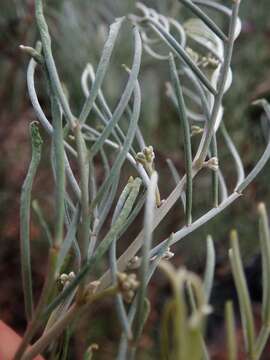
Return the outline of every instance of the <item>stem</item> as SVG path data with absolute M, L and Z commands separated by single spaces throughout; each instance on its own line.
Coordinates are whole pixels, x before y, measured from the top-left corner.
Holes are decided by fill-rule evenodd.
M 15 355 L 14 360 L 18 360 L 22 359 L 22 357 L 28 346 L 31 340 L 35 334 L 40 324 L 43 309 L 47 302 L 53 286 L 54 284 L 54 272 L 56 266 L 56 262 L 58 251 L 52 247 L 49 254 L 48 269 L 46 280 L 44 285 L 42 291 L 39 301 L 34 313 L 32 320 L 28 324 L 27 329 L 24 335 L 24 337 Z
M 71 306 L 71 307 L 66 314 L 41 337 L 25 354 L 21 359 L 24 360 L 30 360 L 32 359 L 43 351 L 49 343 L 53 341 L 59 336 L 60 336 L 67 326 L 75 317 L 78 313 L 79 307 L 75 304 Z
M 90 271 L 96 263 L 100 262 L 102 258 L 107 251 L 111 245 L 114 239 L 124 228 L 128 218 L 132 210 L 134 204 L 136 200 L 140 189 L 141 183 L 141 179 L 136 178 L 133 183 L 133 188 L 128 197 L 122 210 L 113 226 L 110 229 L 104 238 L 99 244 L 93 256 L 89 260 L 88 262 L 83 265 L 79 273 L 66 289 L 53 300 L 47 308 L 45 312 L 46 314 L 49 313 L 58 305 L 80 284 Z M 107 287 L 103 287 L 102 291 L 104 289 Z
M 198 16 L 220 39 L 227 43 L 228 39 L 227 37 L 223 32 L 216 24 L 213 20 L 206 15 L 202 10 L 191 1 L 189 0 L 178 0 L 182 3 L 188 8 L 192 11 L 191 12 Z
M 233 274 L 234 280 L 236 287 L 239 301 L 241 317 L 242 325 L 244 330 L 246 351 L 250 359 L 254 359 L 254 349 L 255 335 L 254 322 L 250 297 L 245 276 L 242 263 L 239 246 L 238 237 L 235 230 L 231 232 L 231 248 L 229 251 L 229 255 Z
M 84 104 L 81 112 L 79 116 L 79 121 L 82 125 L 86 120 L 91 111 L 92 108 L 98 95 L 103 81 L 109 65 L 113 49 L 119 32 L 124 19 L 125 18 L 120 18 L 115 21 L 110 27 L 110 32 L 107 40 L 104 46 L 103 51 L 98 67 L 97 71 L 97 75 L 94 81 L 90 92 Z
M 22 360 L 31 360 L 45 349 L 49 344 L 60 336 L 62 332 L 66 329 L 67 325 L 71 323 L 78 315 L 88 310 L 89 305 L 96 301 L 100 300 L 106 297 L 115 295 L 118 291 L 118 287 L 109 287 L 103 291 L 93 295 L 87 299 L 85 299 L 88 303 L 83 302 L 79 304 L 77 303 L 73 304 L 65 315 L 57 322 L 37 341 L 33 345 L 25 354 L 22 358 Z
M 140 286 L 137 299 L 137 309 L 134 326 L 134 339 L 136 343 L 141 335 L 143 321 L 144 311 L 144 304 L 145 298 L 147 294 L 147 274 L 149 267 L 151 246 L 152 242 L 152 238 L 153 232 L 152 232 L 155 204 L 155 196 L 158 180 L 158 176 L 156 172 L 153 172 L 150 181 L 147 191 L 146 203 L 145 207 L 144 220 L 144 242 L 142 252 L 142 262 L 140 268 L 139 276 L 140 282 Z
M 262 287 L 263 291 L 262 308 L 262 316 L 263 324 L 270 324 L 270 285 L 269 281 L 270 261 L 270 237 L 268 216 L 264 202 L 258 205 L 259 221 L 259 228 L 260 242 L 262 261 Z
M 170 65 L 171 77 L 173 85 L 177 100 L 178 107 L 178 112 L 181 123 L 183 129 L 184 143 L 185 162 L 186 172 L 186 204 L 185 209 L 186 221 L 186 225 L 190 225 L 192 221 L 192 186 L 193 188 L 192 181 L 192 156 L 190 128 L 187 116 L 185 103 L 179 77 L 178 76 L 175 62 L 172 53 L 169 59 Z
M 222 122 L 220 127 L 221 131 L 221 133 L 230 152 L 235 162 L 237 173 L 237 182 L 235 187 L 237 188 L 244 180 L 245 178 L 245 174 L 243 164 L 238 152 L 226 128 L 224 122 Z
M 227 350 L 228 356 L 228 360 L 237 360 L 237 345 L 236 341 L 235 324 L 234 312 L 233 308 L 233 304 L 231 301 L 227 301 L 225 307 L 225 315 L 226 327 L 227 341 L 227 345 L 228 349 Z
M 121 294 L 117 294 L 115 301 L 116 310 L 121 327 L 123 332 L 124 332 L 128 339 L 132 339 L 132 334 L 130 326 L 128 320 L 122 296 Z M 113 225 L 120 213 L 123 208 L 128 197 L 132 189 L 133 177 L 128 182 L 121 194 L 115 208 L 114 213 L 112 217 L 111 226 Z M 114 284 L 117 283 L 117 263 L 116 248 L 118 236 L 114 238 L 109 251 L 109 256 L 110 266 L 112 274 L 112 279 Z
M 30 217 L 31 199 L 31 195 L 33 183 L 41 157 L 42 141 L 38 128 L 36 121 L 30 124 L 30 128 L 32 147 L 32 157 L 28 171 L 28 172 L 22 187 L 21 197 L 20 216 L 20 236 L 21 258 L 22 277 L 25 308 L 27 319 L 29 321 L 31 320 L 33 311 L 32 277 L 31 271 L 30 238 Z
M 74 134 L 75 136 L 78 155 L 78 159 L 80 176 L 81 197 L 82 215 L 82 219 L 80 237 L 80 247 L 82 258 L 83 264 L 87 257 L 87 253 L 89 238 L 90 225 L 89 202 L 89 164 L 87 154 L 87 149 L 81 131 L 81 127 L 78 121 L 74 129 Z
M 270 156 L 270 142 L 269 142 L 262 156 L 254 168 L 247 177 L 230 196 L 229 196 L 216 208 L 214 208 L 209 211 L 200 218 L 194 222 L 188 227 L 184 227 L 174 234 L 173 242 L 171 245 L 175 243 L 216 216 L 242 195 L 242 192 L 258 174 L 264 167 Z M 154 230 L 176 202 L 183 191 L 186 180 L 186 176 L 184 176 L 160 208 L 157 208 L 154 215 L 153 230 Z M 134 257 L 143 244 L 143 232 L 141 231 L 135 239 L 122 255 L 118 258 L 118 269 L 123 272 L 129 260 Z M 100 290 L 110 283 L 110 272 L 108 271 L 99 279 L 102 283 Z M 152 257 L 165 244 L 167 240 L 165 240 L 155 247 L 152 251 Z M 201 164 L 197 164 L 193 169 L 192 175 L 194 178 L 201 168 Z
M 173 295 L 173 299 L 175 307 L 174 310 L 174 315 L 172 318 L 172 327 L 173 331 L 172 338 L 172 343 L 173 353 L 176 359 L 187 359 L 188 346 L 187 337 L 187 310 L 186 305 L 184 301 L 183 294 L 184 276 L 181 275 L 176 272 L 171 264 L 164 261 L 160 261 L 159 265 L 159 269 L 164 273 L 169 280 Z
M 201 168 L 207 153 L 214 129 L 216 119 L 220 107 L 229 70 L 234 42 L 234 37 L 239 6 L 238 0 L 234 5 L 233 10 L 233 18 L 230 25 L 230 39 L 224 62 L 222 69 L 221 79 L 219 85 L 219 92 L 215 99 L 214 107 L 212 112 L 211 121 L 207 122 L 203 136 L 196 157 L 195 155 L 194 165 L 192 173 L 193 178 Z M 182 192 L 186 182 L 186 177 L 185 175 L 168 198 L 160 208 L 156 210 L 154 223 L 153 224 L 153 231 L 176 202 Z M 135 255 L 142 245 L 143 241 L 143 233 L 141 232 L 134 241 L 120 257 L 118 260 L 118 267 L 120 270 L 125 268 L 125 264 Z M 248 179 L 248 182 L 242 183 L 241 190 L 244 189 L 261 169 L 266 161 L 265 157 L 261 161 L 260 166 L 252 171 Z M 217 209 L 217 214 L 241 195 L 234 192 L 230 197 L 223 202 Z M 108 284 L 110 280 L 110 273 L 106 272 L 101 279 L 103 284 Z M 202 219 L 203 223 L 207 222 L 207 217 Z M 212 212 L 209 212 L 210 218 L 212 218 Z M 190 233 L 184 228 L 183 232 Z M 200 226 L 200 220 L 196 225 Z
M 186 52 L 185 50 L 175 39 L 164 27 L 160 25 L 161 24 L 152 18 L 148 18 L 150 19 L 146 19 L 150 22 L 151 27 L 167 44 L 179 59 L 185 63 L 196 75 L 200 80 L 203 85 L 214 95 L 217 95 L 217 92 L 208 79 L 187 53 Z
M 214 276 L 215 270 L 216 259 L 214 243 L 211 235 L 208 235 L 206 240 L 207 244 L 207 256 L 203 282 L 204 284 L 204 288 L 207 300 L 208 302 L 210 298 L 213 285 Z
M 231 21 L 230 25 L 229 38 L 226 50 L 224 61 L 222 65 L 220 75 L 220 79 L 218 85 L 218 90 L 217 95 L 214 102 L 213 109 L 211 115 L 210 121 L 206 123 L 203 135 L 196 155 L 195 160 L 202 162 L 205 160 L 211 140 L 213 135 L 217 117 L 219 112 L 223 97 L 231 62 L 235 38 L 235 32 L 237 24 L 237 19 L 240 2 L 236 1 L 233 5 L 233 9 Z
M 213 207 L 217 207 L 219 202 L 219 182 L 218 171 L 212 171 L 212 189 L 213 203 Z M 212 140 L 210 144 L 211 154 L 211 156 L 217 158 L 218 160 L 218 153 L 217 144 L 216 135 L 214 132 Z
M 56 97 L 52 95 L 51 102 L 53 122 L 54 131 L 53 132 L 53 147 L 55 159 L 55 168 L 56 186 L 55 217 L 56 215 L 55 228 L 54 241 L 55 247 L 59 247 L 63 240 L 64 211 L 65 185 L 65 161 L 64 144 L 62 124 L 62 118 L 61 109 L 59 105 Z
M 163 205 L 155 210 L 154 217 L 153 226 L 152 230 L 154 230 L 169 211 L 174 204 L 175 204 L 183 190 L 185 185 L 186 177 L 183 177 L 174 190 L 170 195 Z M 141 247 L 143 243 L 144 239 L 144 234 L 142 230 L 135 239 L 122 255 L 118 258 L 117 265 L 119 271 L 124 271 L 125 267 L 129 260 L 133 258 Z M 100 281 L 102 282 L 102 288 L 107 286 L 110 283 L 111 279 L 110 271 L 108 271 L 101 277 Z
M 37 118 L 46 132 L 51 136 L 53 135 L 53 128 L 49 121 L 46 117 L 39 103 L 35 87 L 34 79 L 35 75 L 36 66 L 37 64 L 34 59 L 31 59 L 27 70 L 27 84 L 29 96 L 32 105 Z M 73 174 L 66 152 L 65 153 L 65 164 L 67 176 L 70 184 L 77 198 L 80 198 L 80 190 L 76 180 Z M 69 144 L 65 141 L 65 146 L 67 150 L 71 152 L 75 157 L 74 151 Z
M 261 356 L 268 340 L 270 335 L 270 326 L 268 325 L 263 325 L 262 329 L 261 329 L 255 344 L 255 354 L 254 359 L 257 360 L 261 359 Z
M 61 84 L 52 53 L 51 46 L 51 40 L 46 21 L 44 16 L 43 9 L 43 5 L 42 0 L 35 0 L 35 7 L 36 19 L 41 39 L 44 58 L 51 84 L 60 102 L 67 119 L 72 128 L 75 126 L 75 122 L 74 117 L 71 111 L 67 100 L 63 90 Z

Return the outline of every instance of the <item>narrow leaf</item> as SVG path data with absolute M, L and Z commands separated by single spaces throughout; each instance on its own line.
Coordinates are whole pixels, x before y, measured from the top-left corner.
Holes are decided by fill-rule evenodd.
M 39 133 L 38 127 L 36 122 L 32 122 L 30 125 L 30 129 L 32 148 L 32 157 L 28 171 L 28 172 L 22 187 L 21 197 L 20 214 L 20 235 L 21 257 L 22 276 L 24 297 L 27 320 L 30 321 L 32 317 L 33 309 L 32 279 L 31 268 L 30 241 L 30 217 L 31 199 L 31 195 L 33 183 L 41 157 L 42 139 Z
M 110 27 L 110 32 L 107 40 L 104 46 L 101 58 L 97 69 L 95 81 L 94 81 L 88 97 L 84 105 L 78 120 L 81 124 L 85 122 L 92 108 L 101 86 L 109 65 L 112 52 L 114 48 L 117 37 L 124 19 L 125 18 L 120 18 L 115 21 Z

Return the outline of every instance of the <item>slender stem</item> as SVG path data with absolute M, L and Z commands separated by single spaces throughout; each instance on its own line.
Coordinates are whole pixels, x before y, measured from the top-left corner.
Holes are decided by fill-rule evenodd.
M 166 215 L 169 211 L 171 207 L 175 204 L 179 197 L 184 187 L 185 183 L 185 176 L 179 183 L 169 197 L 162 206 L 156 209 L 154 218 L 153 227 L 153 231 L 157 227 L 160 222 Z M 138 251 L 141 247 L 143 243 L 144 237 L 143 231 L 141 231 L 135 239 L 122 255 L 118 259 L 118 267 L 119 271 L 123 271 L 125 268 L 128 261 L 135 256 Z M 101 277 L 102 287 L 107 286 L 110 282 L 110 272 L 108 271 Z
M 231 301 L 227 301 L 225 307 L 225 318 L 226 326 L 227 344 L 227 348 L 228 360 L 237 360 L 237 345 L 236 341 L 235 324 L 234 312 L 233 308 L 233 304 Z
M 198 96 L 189 90 L 183 87 L 184 93 L 186 92 L 186 95 L 191 97 L 193 101 L 202 107 L 203 113 L 207 121 L 210 121 L 211 114 L 210 111 L 210 105 L 207 98 L 205 89 L 202 85 L 201 83 L 195 75 L 190 69 L 186 68 L 183 69 L 183 74 L 187 76 L 189 81 L 193 86 L 198 94 Z
M 237 174 L 237 179 L 236 188 L 243 182 L 245 178 L 245 174 L 243 164 L 238 152 L 226 128 L 224 122 L 222 122 L 221 125 L 221 133 L 224 138 L 225 141 L 227 146 L 230 151 L 235 162 Z
M 142 165 L 137 163 L 133 156 L 128 152 L 127 151 L 126 158 L 130 163 L 136 170 L 144 182 L 146 186 L 149 182 L 149 178 L 147 173 Z M 122 152 L 122 147 L 120 146 L 116 143 L 110 140 L 106 139 L 105 141 L 105 145 L 107 145 L 113 149 L 115 149 L 120 152 L 121 150 Z M 90 133 L 95 135 L 95 137 L 101 136 L 100 135 L 100 133 L 92 128 L 86 125 L 84 125 L 83 129 L 85 129 Z M 96 141 L 96 139 L 91 137 L 91 138 L 87 136 L 84 131 L 84 138 L 87 140 Z M 110 175 L 107 171 L 106 176 Z
M 97 205 L 100 199 L 106 190 L 112 183 L 114 179 L 120 172 L 122 166 L 126 158 L 127 153 L 129 151 L 135 135 L 136 135 L 136 131 L 140 114 L 141 104 L 141 93 L 139 84 L 137 80 L 135 82 L 134 96 L 133 111 L 125 141 L 122 149 L 117 156 L 115 161 L 109 174 L 99 189 L 97 195 L 93 201 L 92 200 L 90 211 Z M 90 156 L 93 156 L 92 150 L 93 146 L 90 150 Z
M 243 182 L 236 187 L 235 191 L 241 192 L 244 188 L 248 186 L 263 168 L 269 159 L 270 155 L 270 140 L 269 138 L 268 143 L 268 144 L 263 154 L 260 159 L 257 163 L 255 167 L 253 169 L 243 181 Z M 270 105 L 267 101 L 263 100 L 264 101 L 260 101 L 260 102 L 264 109 L 269 121 L 270 121 Z
M 197 311 L 197 307 L 194 290 L 191 282 L 189 281 L 187 281 L 187 293 L 189 301 L 190 306 L 192 311 L 192 313 L 195 313 Z M 199 334 L 198 335 L 200 343 L 202 354 L 202 359 L 205 360 L 210 360 L 207 348 L 203 335 L 203 329 L 201 329 Z
M 148 285 L 163 256 L 165 251 L 169 248 L 170 245 L 173 238 L 174 234 L 172 233 L 169 239 L 164 246 L 157 255 L 155 259 L 151 262 L 146 278 L 147 283 Z M 122 360 L 126 359 L 126 353 L 128 349 L 128 338 L 123 334 L 121 338 L 117 360 Z M 130 326 L 131 326 L 134 320 L 136 314 L 137 302 L 137 297 L 136 297 L 131 306 L 129 310 L 128 317 L 129 322 Z
M 162 359 L 166 359 L 169 357 L 171 346 L 170 340 L 171 336 L 171 333 L 169 336 L 169 328 L 168 330 L 171 320 L 171 319 L 174 313 L 175 307 L 175 302 L 173 298 L 172 300 L 168 301 L 164 306 L 161 317 L 161 351 Z
M 260 360 L 265 347 L 270 336 L 270 326 L 268 325 L 263 325 L 262 329 L 261 329 L 255 344 L 255 354 L 254 359 L 256 360 Z
M 226 35 L 223 32 L 216 24 L 213 20 L 206 15 L 203 11 L 190 0 L 178 0 L 182 3 L 188 8 L 204 22 L 220 39 L 226 42 L 228 41 L 228 39 Z
M 98 229 L 100 218 L 99 209 L 97 205 L 93 210 L 92 228 L 87 252 L 87 256 L 88 260 L 92 255 L 98 238 Z M 90 200 L 90 204 L 96 196 L 97 194 L 97 184 L 96 180 L 95 167 L 93 162 L 90 158 L 89 163 L 89 184 Z
M 229 17 L 231 17 L 231 9 L 230 9 L 227 7 L 215 2 L 212 0 L 193 0 L 193 2 L 203 6 L 208 7 L 212 9 L 222 13 L 228 16 Z
M 93 105 L 93 110 L 103 123 L 105 125 L 107 125 L 110 120 L 112 116 L 112 114 L 103 94 L 102 90 L 100 89 L 98 93 L 97 98 L 101 104 L 101 109 L 100 109 L 95 102 Z M 88 63 L 82 75 L 81 79 L 81 83 L 84 94 L 87 97 L 89 97 L 90 93 L 88 82 L 88 78 L 89 76 L 93 84 L 94 81 L 95 83 L 95 73 L 92 65 Z M 114 130 L 113 129 L 112 134 L 114 137 L 116 142 L 121 146 L 121 141 L 116 131 Z M 118 124 L 117 123 L 116 128 L 121 132 L 122 136 L 121 137 L 123 141 L 125 138 L 124 134 Z M 104 111 L 105 115 L 103 113 Z
M 220 201 L 223 202 L 228 196 L 228 191 L 226 183 L 224 177 L 223 173 L 218 168 L 218 175 L 219 181 L 220 197 Z
M 264 203 L 260 203 L 258 207 L 258 211 L 260 216 L 259 221 L 259 228 L 261 248 L 262 260 L 262 285 L 263 291 L 262 310 L 262 314 L 263 326 L 256 341 L 255 345 L 255 349 L 256 359 L 260 359 L 266 343 L 269 338 L 270 334 L 270 286 L 269 282 L 270 260 L 270 237 L 269 230 L 268 215 Z
M 104 238 L 99 244 L 93 256 L 89 260 L 81 269 L 79 273 L 66 289 L 58 296 L 54 299 L 45 311 L 45 314 L 49 313 L 65 299 L 83 280 L 92 269 L 94 265 L 100 261 L 109 248 L 113 241 L 116 236 L 121 233 L 125 225 L 129 215 L 137 198 L 140 188 L 141 184 L 141 180 L 138 178 L 136 178 L 133 183 L 133 187 L 126 202 L 124 207 L 118 217 L 117 220 L 108 232 Z M 107 287 L 105 287 L 100 290 L 103 290 Z
M 255 359 L 254 358 L 254 350 L 255 336 L 254 321 L 253 317 L 250 297 L 243 268 L 238 241 L 238 237 L 236 231 L 231 231 L 231 248 L 229 251 L 229 255 L 231 263 L 233 275 L 237 291 L 240 307 L 241 316 L 242 324 L 245 336 L 245 344 L 247 353 L 251 360 Z
M 169 280 L 171 288 L 172 288 L 174 304 L 175 304 L 174 315 L 172 319 L 173 332 L 172 341 L 173 353 L 176 359 L 187 359 L 188 351 L 187 330 L 187 310 L 183 295 L 184 276 L 183 272 L 181 275 L 176 273 L 176 272 L 171 264 L 163 261 L 159 262 L 159 267 Z
M 32 207 L 35 213 L 40 226 L 48 242 L 49 246 L 52 246 L 53 242 L 53 238 L 49 227 L 46 221 L 42 210 L 37 200 L 34 200 L 32 203 Z
M 117 314 L 122 328 L 122 331 L 126 334 L 127 338 L 132 339 L 132 334 L 131 329 L 129 324 L 127 316 L 126 311 L 121 294 L 117 294 L 115 301 Z M 128 197 L 130 192 L 132 189 L 133 178 L 131 178 L 128 183 L 125 187 L 120 196 L 115 209 L 112 219 L 111 226 L 113 225 L 120 213 L 124 206 L 125 202 Z M 117 260 L 116 251 L 117 237 L 115 237 L 112 243 L 110 248 L 109 257 L 113 283 L 117 283 Z
M 209 122 L 211 118 L 210 107 L 206 96 L 205 91 L 201 84 L 193 73 L 193 72 L 188 69 L 184 69 L 184 72 L 193 85 L 196 90 L 197 90 L 204 115 L 207 121 Z M 218 206 L 219 196 L 219 174 L 217 171 L 213 171 L 212 174 L 212 182 L 213 206 L 216 207 Z M 210 144 L 211 156 L 214 157 L 218 158 L 217 142 L 216 138 L 216 134 L 214 132 L 212 140 Z
M 241 193 L 254 179 L 258 174 L 264 167 L 269 159 L 270 155 L 270 140 L 264 152 L 259 161 L 258 161 L 253 169 L 244 180 L 241 184 L 239 184 L 235 190 L 236 191 Z
M 235 33 L 237 25 L 237 20 L 240 3 L 238 0 L 233 3 L 233 10 L 230 25 L 229 38 L 228 43 L 226 48 L 224 61 L 222 65 L 219 79 L 217 96 L 215 98 L 210 120 L 210 121 L 206 123 L 204 131 L 195 159 L 196 161 L 200 162 L 204 161 L 207 154 L 208 150 L 214 131 L 217 119 L 225 90 L 227 79 L 229 73 L 234 45 L 235 37 Z
M 66 221 L 66 225 L 67 229 L 65 237 L 63 242 L 60 248 L 58 257 L 57 262 L 56 273 L 58 274 L 61 269 L 70 249 L 72 245 L 75 246 L 79 247 L 79 246 L 76 241 L 76 235 L 81 215 L 81 210 L 79 205 L 77 205 L 77 206 L 74 210 L 72 217 L 69 221 Z M 78 249 L 78 254 L 80 259 L 81 257 L 80 249 Z M 77 262 L 80 264 L 81 263 L 81 259 Z
M 56 217 L 55 226 L 54 243 L 56 247 L 60 246 L 63 240 L 64 211 L 65 185 L 65 163 L 64 144 L 62 124 L 62 119 L 61 110 L 56 97 L 52 95 L 51 101 L 53 122 L 54 131 L 53 134 L 53 142 L 55 161 L 56 188 L 55 215 Z
M 21 359 L 24 360 L 32 360 L 32 359 L 43 351 L 49 343 L 56 339 L 64 330 L 71 321 L 77 316 L 79 308 L 76 304 L 75 304 L 71 306 L 71 307 L 65 315 L 46 332 L 29 350 L 25 353 Z
M 212 191 L 213 203 L 213 207 L 217 207 L 219 202 L 219 180 L 218 171 L 212 171 Z M 212 140 L 210 144 L 211 154 L 211 156 L 217 158 L 218 160 L 218 155 L 217 142 L 216 135 L 214 132 Z
M 179 183 L 181 179 L 180 175 L 177 170 L 174 164 L 171 159 L 166 159 L 166 161 L 168 165 L 170 171 L 172 175 L 175 185 L 177 185 Z M 183 207 L 184 212 L 185 212 L 186 206 L 186 195 L 184 191 L 183 191 L 180 196 Z
M 68 324 L 70 324 L 77 316 L 81 315 L 85 312 L 89 311 L 89 306 L 95 302 L 109 296 L 114 296 L 118 291 L 117 287 L 113 286 L 108 288 L 103 291 L 96 294 L 91 295 L 83 302 L 79 304 L 78 303 L 74 303 L 63 317 L 58 320 L 48 331 L 44 333 L 40 339 L 35 342 L 32 346 L 25 354 L 22 358 L 22 360 L 31 360 L 45 349 L 51 342 L 59 337 L 66 328 Z
M 51 247 L 49 255 L 49 259 L 47 269 L 48 269 L 46 278 L 38 304 L 34 312 L 32 320 L 28 324 L 27 328 L 22 341 L 15 355 L 14 360 L 20 360 L 27 348 L 31 340 L 35 334 L 40 324 L 41 320 L 41 316 L 44 308 L 48 300 L 55 282 L 54 276 L 55 272 L 57 256 L 58 253 L 56 249 L 52 248 Z
M 264 202 L 258 205 L 259 219 L 259 227 L 260 243 L 262 259 L 262 286 L 263 290 L 262 309 L 262 314 L 263 324 L 266 326 L 270 326 L 270 284 L 269 280 L 270 264 L 270 237 L 268 216 Z
M 20 216 L 20 236 L 21 258 L 22 278 L 25 308 L 27 319 L 29 321 L 31 320 L 33 313 L 33 304 L 32 283 L 30 245 L 30 219 L 31 199 L 31 195 L 33 183 L 41 157 L 42 141 L 36 122 L 30 123 L 30 130 L 32 146 L 32 157 L 28 171 L 28 172 L 22 187 L 21 197 Z
M 141 40 L 138 29 L 134 28 L 133 32 L 135 43 L 134 55 L 133 62 L 131 69 L 129 72 L 129 78 L 126 86 L 122 94 L 120 101 L 116 107 L 112 117 L 110 121 L 104 129 L 98 140 L 95 142 L 91 148 L 91 154 L 92 159 L 96 155 L 119 121 L 128 105 L 129 101 L 134 90 L 134 88 L 136 92 L 136 87 L 138 83 L 137 79 L 140 67 L 141 62 L 142 48 Z
M 82 125 L 86 120 L 94 104 L 96 97 L 97 97 L 103 81 L 109 65 L 113 49 L 119 32 L 124 19 L 125 18 L 118 18 L 110 27 L 110 32 L 107 40 L 104 46 L 103 51 L 98 67 L 97 71 L 97 75 L 90 92 L 85 102 L 81 112 L 79 116 L 79 121 Z
M 140 282 L 140 286 L 137 299 L 137 313 L 135 318 L 134 329 L 134 338 L 136 342 L 137 342 L 141 334 L 142 329 L 144 308 L 144 303 L 146 295 L 147 283 L 147 274 L 149 267 L 150 257 L 150 253 L 153 233 L 152 233 L 155 204 L 155 197 L 158 180 L 158 176 L 156 172 L 153 172 L 152 177 L 151 175 L 150 183 L 148 187 L 146 201 L 144 217 L 144 242 L 142 252 L 142 261 L 140 269 L 140 277 L 139 275 Z
M 181 229 L 175 233 L 174 232 L 174 237 L 172 243 L 171 242 L 172 245 L 176 243 L 182 239 L 186 236 L 194 231 L 215 217 L 223 211 L 237 199 L 242 195 L 238 194 L 240 193 L 234 192 L 222 203 L 216 208 L 211 209 L 202 216 L 193 222 L 190 226 L 186 226 Z M 165 240 L 162 242 L 153 249 L 152 250 L 152 256 L 163 246 L 167 240 Z
M 39 103 L 35 87 L 34 79 L 36 66 L 37 64 L 34 59 L 31 59 L 27 71 L 27 82 L 29 97 L 33 107 L 36 115 L 39 121 L 47 133 L 51 136 L 53 135 L 53 128 L 49 121 L 46 117 Z M 77 198 L 80 198 L 80 190 L 71 168 L 71 167 L 67 156 L 65 152 L 65 166 L 67 174 L 68 179 L 73 190 Z M 66 141 L 64 146 L 75 156 L 74 151 Z
M 215 253 L 214 243 L 212 238 L 209 234 L 207 237 L 207 255 L 205 271 L 204 276 L 204 287 L 207 300 L 208 301 L 209 301 L 213 284 L 215 269 L 216 258 Z
M 79 170 L 80 174 L 81 199 L 82 215 L 81 227 L 80 238 L 80 248 L 82 256 L 82 261 L 85 262 L 87 258 L 87 254 L 89 238 L 90 225 L 89 202 L 89 166 L 88 155 L 87 157 L 88 152 L 81 131 L 81 127 L 78 121 L 75 128 L 74 127 L 74 132 L 76 143 L 78 155 Z
M 44 58 L 50 81 L 54 90 L 58 97 L 69 124 L 73 127 L 75 126 L 75 122 L 74 117 L 71 111 L 67 100 L 63 90 L 61 84 L 52 53 L 51 46 L 51 40 L 47 24 L 44 16 L 42 0 L 35 0 L 35 7 L 36 19 L 41 39 Z
M 192 187 L 193 189 L 192 180 L 192 156 L 191 141 L 190 128 L 187 116 L 185 103 L 179 77 L 178 76 L 175 62 L 172 53 L 169 59 L 170 64 L 171 78 L 176 96 L 178 105 L 178 112 L 183 130 L 184 144 L 185 159 L 186 175 L 186 204 L 185 208 L 186 220 L 186 224 L 190 225 L 192 221 Z
M 155 20 L 151 18 L 148 18 L 150 19 L 146 19 L 150 22 L 151 27 L 165 42 L 169 46 L 176 56 L 188 66 L 196 75 L 200 80 L 205 87 L 214 95 L 217 95 L 217 92 L 208 79 L 200 69 L 194 62 L 186 52 L 185 50 L 175 39 L 164 27 L 160 25 L 160 23 Z
M 115 298 L 115 302 L 116 312 L 118 316 L 119 322 L 123 331 L 128 339 L 131 340 L 133 336 L 132 333 L 129 323 L 125 307 L 122 295 L 121 294 L 117 294 Z M 117 266 L 116 245 L 116 237 L 110 248 L 110 257 L 111 269 L 113 278 L 113 282 L 114 284 L 117 280 Z

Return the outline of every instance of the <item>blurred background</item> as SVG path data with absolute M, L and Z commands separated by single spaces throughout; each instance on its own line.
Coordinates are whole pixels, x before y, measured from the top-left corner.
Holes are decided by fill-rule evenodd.
M 25 176 L 30 157 L 28 125 L 35 117 L 28 98 L 26 86 L 26 71 L 29 58 L 18 49 L 20 44 L 34 46 L 38 36 L 34 18 L 34 5 L 32 0 L 2 0 L 0 7 L 0 211 L 0 317 L 20 333 L 25 329 L 25 323 L 19 259 L 19 200 L 21 186 Z M 261 109 L 250 105 L 253 100 L 263 97 L 270 99 L 270 29 L 268 0 L 243 0 L 241 6 L 242 32 L 236 44 L 233 60 L 233 84 L 225 99 L 225 122 L 241 156 L 247 172 L 251 169 L 264 149 L 269 134 Z M 184 263 L 188 268 L 200 273 L 204 267 L 205 241 L 207 234 L 213 234 L 218 258 L 217 271 L 213 295 L 214 313 L 210 319 L 209 338 L 213 359 L 222 359 L 222 322 L 224 300 L 236 296 L 227 262 L 228 236 L 232 228 L 238 228 L 241 244 L 242 254 L 246 265 L 251 294 L 254 302 L 254 312 L 258 313 L 260 298 L 260 259 L 258 254 L 257 215 L 256 207 L 259 201 L 264 201 L 270 210 L 269 164 L 245 192 L 244 196 L 218 217 L 182 241 L 173 251 L 177 253 L 174 262 L 178 266 Z M 47 1 L 46 14 L 53 40 L 53 50 L 62 81 L 68 92 L 74 113 L 78 113 L 84 99 L 80 84 L 81 73 L 89 61 L 96 67 L 108 30 L 108 26 L 115 18 L 135 11 L 135 0 L 103 0 L 95 1 L 75 0 Z M 144 53 L 140 76 L 143 98 L 140 125 L 147 144 L 154 146 L 156 157 L 156 168 L 159 172 L 161 194 L 164 199 L 175 186 L 165 160 L 171 157 L 180 174 L 184 174 L 183 146 L 177 116 L 170 101 L 166 96 L 165 85 L 169 78 L 167 62 L 157 62 Z M 73 341 L 73 352 L 70 358 L 80 359 L 83 345 L 98 342 L 101 349 L 96 354 L 96 359 L 110 359 L 115 355 L 119 330 L 114 313 L 111 309 L 112 303 L 108 302 L 99 306 L 90 316 L 92 325 L 90 330 L 83 323 L 79 326 Z M 152 309 L 141 347 L 140 359 L 158 359 L 159 313 L 168 293 L 166 285 L 154 278 L 149 291 Z M 125 75 L 121 63 L 130 64 L 132 51 L 131 33 L 130 28 L 122 32 L 103 88 L 109 103 L 113 107 L 119 96 Z M 52 224 L 53 184 L 49 162 L 49 140 L 44 133 L 43 161 L 34 185 L 34 197 L 39 200 L 50 224 Z M 32 222 L 32 242 L 34 289 L 38 296 L 46 266 L 46 245 L 34 216 Z M 194 182 L 194 219 L 211 207 L 210 174 L 206 171 Z M 183 212 L 180 205 L 173 209 L 155 233 L 155 242 L 159 241 L 183 224 Z M 181 22 L 187 15 L 176 0 L 144 1 L 145 5 L 153 7 L 164 14 L 172 13 Z M 233 190 L 235 174 L 231 158 L 224 144 L 219 140 L 219 153 L 221 166 L 224 171 L 229 189 Z M 49 103 L 44 80 L 38 73 L 38 86 L 40 102 L 49 115 Z M 123 239 L 123 246 L 137 234 L 137 225 L 129 231 L 129 239 Z M 127 179 L 131 170 L 125 167 L 123 179 Z M 231 1 L 219 1 L 229 5 Z

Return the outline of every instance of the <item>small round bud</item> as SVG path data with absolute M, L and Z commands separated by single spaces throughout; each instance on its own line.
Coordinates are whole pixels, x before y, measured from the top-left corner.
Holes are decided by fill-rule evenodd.
M 137 256 L 135 256 L 128 262 L 127 267 L 130 270 L 134 270 L 139 268 L 141 263 L 141 259 Z
M 203 131 L 203 130 L 200 126 L 192 125 L 191 128 L 191 137 L 195 136 L 202 133 Z
M 219 168 L 219 164 L 218 159 L 217 157 L 213 157 L 211 158 L 207 161 L 205 162 L 203 166 L 208 168 L 214 171 L 217 171 Z

